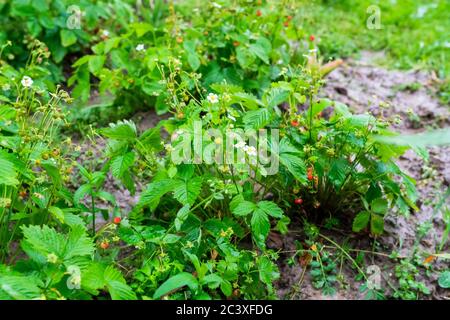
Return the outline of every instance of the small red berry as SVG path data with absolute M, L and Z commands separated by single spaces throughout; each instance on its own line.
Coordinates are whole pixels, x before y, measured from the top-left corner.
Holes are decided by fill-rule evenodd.
M 240 42 L 238 41 L 234 41 L 233 44 L 234 47 L 238 47 L 240 44 Z
M 287 21 L 286 21 L 283 23 L 285 27 L 288 27 L 289 26 L 289 22 Z
M 113 221 L 115 225 L 116 224 L 120 224 L 121 220 L 121 217 L 114 217 Z
M 298 127 L 299 126 L 299 122 L 297 120 L 293 120 L 292 119 L 291 124 L 293 127 Z
M 311 42 L 315 40 L 315 36 L 314 35 L 310 35 L 309 39 Z
M 109 243 L 106 241 L 102 241 L 104 242 L 101 242 L 100 246 L 101 248 L 106 250 L 107 249 L 109 248 Z
M 289 15 L 286 17 L 288 21 L 292 20 L 292 16 L 290 15 Z
M 314 180 L 313 179 L 313 175 L 309 173 L 308 172 L 307 179 L 310 181 Z
M 262 16 L 262 14 L 261 10 L 257 10 L 256 13 L 256 14 L 258 17 Z
M 296 198 L 294 201 L 295 204 L 300 205 L 303 203 L 303 199 L 299 198 Z

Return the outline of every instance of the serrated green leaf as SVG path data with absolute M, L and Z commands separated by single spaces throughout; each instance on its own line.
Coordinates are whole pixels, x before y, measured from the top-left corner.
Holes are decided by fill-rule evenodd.
M 99 74 L 102 69 L 105 62 L 105 56 L 93 55 L 95 56 L 91 56 L 88 63 L 88 67 L 90 72 L 95 75 L 99 75 Z
M 82 218 L 78 215 L 76 215 L 69 211 L 65 210 L 63 210 L 64 218 L 64 223 L 69 226 L 72 227 L 79 225 L 85 228 L 85 224 Z
M 177 215 L 174 222 L 176 230 L 178 231 L 182 228 L 181 227 L 188 217 L 190 210 L 190 206 L 189 204 L 185 204 L 177 213 Z
M 119 140 L 133 140 L 135 139 L 137 135 L 137 131 L 136 127 L 134 123 L 130 121 L 124 120 L 125 121 L 120 121 L 116 124 L 110 124 L 110 128 L 105 128 L 101 130 L 101 133 L 105 136 L 112 139 Z
M 92 188 L 90 184 L 83 184 L 85 185 L 81 185 L 74 194 L 74 198 L 73 199 L 75 206 L 77 206 L 82 203 L 81 202 L 81 201 L 84 197 L 92 192 Z
M 220 284 L 220 288 L 223 294 L 227 297 L 231 296 L 232 292 L 232 287 L 231 283 L 227 280 L 223 280 Z
M 133 164 L 135 160 L 135 153 L 133 152 L 129 152 L 115 156 L 111 159 L 111 171 L 114 177 L 118 178 L 122 178 L 124 174 Z
M 139 207 L 147 206 L 153 211 L 155 210 L 159 203 L 162 196 L 167 193 L 174 190 L 175 185 L 175 181 L 170 179 L 164 179 L 159 181 L 153 182 L 149 184 L 146 190 L 142 192 L 141 196 L 137 205 Z
M 153 298 L 158 299 L 163 296 L 168 294 L 173 291 L 182 287 L 187 286 L 193 291 L 197 290 L 198 286 L 198 282 L 196 278 L 191 274 L 186 272 L 182 272 L 170 278 L 163 283 L 155 292 Z
M 41 226 L 43 227 L 31 225 L 22 227 L 23 234 L 24 238 L 23 242 L 28 243 L 34 251 L 44 256 L 51 253 L 56 254 L 59 258 L 63 257 L 64 253 L 65 244 L 66 238 L 61 234 L 57 233 L 54 229 L 47 226 L 48 225 Z
M 374 200 L 371 203 L 371 210 L 376 213 L 379 214 L 383 215 L 387 212 L 388 206 L 388 201 L 382 198 L 379 198 Z
M 63 258 L 67 260 L 77 256 L 91 256 L 95 250 L 93 242 L 91 238 L 87 234 L 85 228 L 80 225 L 74 225 L 68 235 L 67 239 L 64 246 L 64 254 Z
M 51 163 L 47 162 L 48 163 L 42 163 L 42 167 L 46 170 L 47 173 L 51 178 L 56 188 L 60 188 L 62 184 L 62 179 L 61 175 L 57 166 Z
M 257 207 L 262 210 L 267 214 L 273 217 L 277 218 L 281 218 L 283 215 L 283 210 L 275 203 L 271 201 L 260 201 L 259 203 L 258 201 Z
M 244 125 L 245 123 L 246 128 L 251 128 L 256 130 L 264 128 L 270 121 L 270 112 L 268 109 L 262 108 L 261 109 L 249 111 L 244 115 L 243 119 Z
M 380 235 L 383 233 L 384 229 L 384 221 L 383 217 L 377 214 L 373 213 L 371 215 L 371 230 L 372 234 L 376 235 Z
M 55 219 L 56 219 L 61 223 L 65 223 L 65 216 L 63 211 L 59 208 L 54 206 L 50 206 L 48 209 L 48 210 L 52 215 Z
M 370 219 L 370 212 L 366 211 L 361 211 L 363 212 L 358 213 L 354 219 L 353 222 L 352 229 L 354 232 L 358 232 L 365 228 L 368 224 Z
M 239 64 L 242 68 L 248 68 L 255 60 L 255 55 L 249 49 L 244 47 L 245 46 L 239 46 L 236 50 L 236 57 Z
M 331 100 L 327 99 L 321 99 L 317 101 L 313 101 L 312 108 L 312 114 L 313 118 L 315 116 L 322 111 L 327 107 L 332 105 L 333 104 Z M 311 108 L 309 108 L 306 114 L 309 116 L 307 117 L 311 116 Z
M 68 47 L 76 43 L 77 42 L 77 38 L 75 33 L 74 32 L 74 31 L 67 29 L 61 29 L 60 32 L 60 37 L 62 46 L 67 47 Z
M 302 158 L 302 153 L 298 150 L 290 143 L 288 139 L 284 138 L 280 141 L 279 150 L 272 149 L 272 154 L 278 155 L 280 163 L 298 180 L 303 183 L 306 182 L 306 166 Z
M 112 266 L 107 266 L 104 272 L 104 276 L 105 284 L 111 296 L 112 300 L 136 300 L 136 296 L 133 290 L 127 285 L 125 280 L 121 272 Z
M 113 194 L 110 193 L 106 191 L 102 190 L 96 193 L 96 197 L 97 197 L 105 201 L 107 201 L 114 205 L 116 205 L 116 200 Z
M 253 202 L 242 200 L 232 209 L 233 214 L 237 216 L 244 216 L 248 215 L 254 211 L 257 207 Z
M 174 190 L 174 197 L 183 205 L 194 205 L 195 201 L 200 193 L 202 185 L 202 177 L 196 177 L 185 181 L 183 180 L 177 180 L 175 184 Z
M 195 71 L 199 68 L 201 63 L 199 57 L 198 59 L 198 55 L 195 53 L 189 53 L 187 58 L 188 62 L 191 67 L 193 71 Z
M 334 186 L 339 187 L 343 184 L 349 170 L 351 169 L 346 159 L 343 158 L 339 159 L 332 160 L 331 167 L 330 172 L 329 170 L 328 176 L 329 180 L 333 183 Z
M 258 261 L 259 279 L 264 283 L 268 285 L 272 285 L 273 281 L 279 278 L 279 273 L 276 266 L 268 257 L 264 256 L 263 256 L 258 259 Z
M 14 186 L 19 184 L 19 182 L 17 178 L 17 173 L 14 167 L 14 163 L 3 157 L 3 153 L 0 153 L 0 185 L 3 184 L 9 186 Z
M 213 274 L 209 274 L 204 277 L 203 278 L 201 282 L 202 285 L 207 285 L 210 289 L 214 289 L 218 287 L 219 287 L 223 280 L 218 274 L 214 273 Z
M 270 63 L 269 59 L 269 55 L 272 49 L 271 43 L 270 42 L 267 38 L 261 37 L 257 40 L 257 41 L 249 46 L 249 50 L 259 58 L 265 63 L 268 64 Z
M 39 286 L 42 285 L 38 279 L 33 276 L 29 275 L 17 275 L 1 274 L 0 272 L 0 300 L 7 300 L 11 299 L 18 300 L 28 300 L 37 299 L 41 298 L 42 292 Z
M 267 214 L 262 210 L 258 208 L 253 212 L 253 214 L 251 220 L 251 222 L 252 234 L 255 240 L 255 241 L 260 248 L 265 248 L 265 241 L 269 233 L 270 227 L 269 219 Z
M 277 222 L 276 229 L 282 234 L 287 234 L 289 230 L 288 227 L 289 223 L 290 225 L 291 220 L 289 217 L 285 216 L 284 216 Z
M 264 100 L 268 108 L 274 108 L 276 107 L 287 100 L 289 96 L 289 91 L 287 91 L 281 88 L 272 88 L 267 92 L 264 97 Z

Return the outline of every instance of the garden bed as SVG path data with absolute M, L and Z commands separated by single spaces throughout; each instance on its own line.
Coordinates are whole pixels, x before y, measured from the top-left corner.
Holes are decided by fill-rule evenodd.
M 395 283 L 394 269 L 399 260 L 410 258 L 418 252 L 422 256 L 431 254 L 443 235 L 446 226 L 441 214 L 434 214 L 434 208 L 450 184 L 450 147 L 432 147 L 430 151 L 430 159 L 428 163 L 411 151 L 401 157 L 399 163 L 402 168 L 417 181 L 420 198 L 426 200 L 419 203 L 419 211 L 413 212 L 407 217 L 392 211 L 386 218 L 385 233 L 377 238 L 367 238 L 367 234 L 355 235 L 351 229 L 339 226 L 325 231 L 326 236 L 341 245 L 346 243 L 347 248 L 357 248 L 350 251 L 355 257 L 357 253 L 364 253 L 364 266 L 377 265 L 382 271 L 382 288 L 388 288 L 387 295 L 394 293 L 390 287 Z M 328 75 L 325 85 L 322 89 L 322 95 L 347 104 L 358 113 L 370 112 L 375 115 L 381 112 L 388 117 L 398 113 L 406 120 L 392 126 L 402 133 L 421 132 L 427 127 L 450 127 L 450 109 L 442 104 L 436 96 L 435 79 L 430 73 L 422 71 L 398 71 L 376 66 L 373 57 L 380 57 L 378 53 L 365 52 L 361 60 L 346 60 L 345 64 Z M 365 299 L 365 293 L 359 290 L 362 279 L 356 280 L 357 271 L 344 257 L 338 271 L 342 276 L 340 288 L 335 295 L 328 296 L 313 287 L 311 277 L 305 269 L 310 267 L 306 264 L 302 264 L 306 258 L 297 252 L 295 266 L 286 263 L 296 252 L 295 242 L 304 240 L 303 225 L 300 212 L 292 212 L 293 220 L 287 235 L 270 233 L 268 243 L 270 248 L 280 252 L 279 264 L 281 277 L 276 286 L 279 299 Z M 125 212 L 130 211 L 137 203 L 145 181 L 138 181 L 138 192 L 133 196 L 110 175 L 104 188 L 114 195 L 120 208 Z M 153 111 L 137 113 L 133 118 L 142 132 L 152 127 L 168 116 L 159 116 Z M 438 274 L 434 273 L 428 276 L 421 274 L 419 280 L 424 281 L 431 290 L 430 298 L 439 299 L 450 298 L 448 291 L 439 287 L 437 283 Z M 103 139 L 99 138 L 96 143 L 96 147 L 91 143 L 84 145 L 84 152 L 97 149 L 96 153 L 99 157 L 105 146 Z M 326 240 L 320 239 L 335 255 L 343 254 L 340 250 Z M 425 223 L 432 223 L 425 236 L 418 235 L 418 228 Z M 447 263 L 441 260 L 434 264 L 435 270 L 445 270 Z M 341 224 L 351 226 L 351 220 L 344 218 Z M 106 223 L 99 219 L 99 227 Z M 442 250 L 448 250 L 448 243 Z M 397 252 L 399 259 L 393 258 Z M 445 201 L 450 205 L 450 198 Z M 83 155 L 79 161 L 83 163 Z
M 0 4 L 0 22 L 7 27 L 0 31 L 0 299 L 227 300 L 284 299 L 449 299 L 450 277 L 448 243 L 450 232 L 450 126 L 447 25 L 448 3 L 442 0 L 372 4 L 367 1 L 238 1 L 222 0 L 201 4 L 197 1 L 83 1 L 76 7 L 69 1 L 7 1 Z

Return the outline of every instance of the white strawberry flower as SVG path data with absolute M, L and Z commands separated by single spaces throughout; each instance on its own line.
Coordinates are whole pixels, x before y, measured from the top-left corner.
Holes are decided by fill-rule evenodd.
M 144 51 L 145 49 L 145 48 L 144 44 L 138 44 L 136 47 L 136 51 L 141 52 L 139 51 Z
M 21 81 L 21 83 L 24 87 L 28 87 L 27 88 L 32 86 L 33 82 L 33 80 L 28 76 L 24 76 Z
M 207 99 L 210 103 L 214 104 L 219 102 L 219 100 L 218 95 L 211 93 L 209 93 L 207 97 Z
M 257 151 L 255 147 L 251 146 L 249 146 L 246 151 L 249 156 L 255 156 L 257 155 Z
M 79 274 L 72 274 L 67 280 L 67 287 L 70 289 L 80 289 L 81 287 L 81 275 Z

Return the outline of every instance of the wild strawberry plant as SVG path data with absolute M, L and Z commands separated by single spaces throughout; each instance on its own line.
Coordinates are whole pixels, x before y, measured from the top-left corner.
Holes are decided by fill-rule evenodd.
M 148 241 L 158 243 L 148 254 L 159 254 L 166 262 L 166 273 L 158 273 L 158 280 L 168 279 L 160 288 L 155 285 L 147 288 L 139 287 L 155 296 L 173 291 L 175 284 L 189 288 L 189 295 L 210 295 L 191 274 L 199 272 L 198 264 L 207 263 L 204 272 L 222 276 L 222 281 L 229 280 L 220 273 L 221 259 L 230 260 L 230 252 L 221 245 L 224 237 L 237 250 L 250 240 L 254 245 L 253 264 L 260 267 L 261 258 L 274 272 L 259 271 L 261 283 L 267 286 L 268 293 L 272 293 L 271 282 L 276 279 L 276 272 L 270 258 L 275 256 L 265 246 L 270 230 L 285 233 L 291 217 L 300 215 L 318 221 L 329 215 L 339 215 L 350 220 L 354 218 L 353 229 L 360 232 L 370 223 L 369 231 L 375 235 L 383 233 L 383 217 L 389 206 L 397 206 L 406 213 L 415 196 L 414 181 L 397 167 L 393 159 L 406 150 L 380 141 L 379 137 L 392 134 L 387 128 L 389 120 L 366 115 L 353 115 L 345 105 L 315 96 L 321 81 L 312 70 L 290 70 L 283 81 L 273 83 L 259 98 L 234 85 L 223 83 L 210 85 L 214 91 L 201 100 L 193 99 L 187 104 L 172 105 L 174 116 L 139 135 L 134 124 L 129 122 L 120 122 L 103 130 L 103 135 L 109 139 L 108 150 L 113 175 L 129 184 L 130 191 L 134 192 L 133 179 L 139 176 L 151 181 L 142 193 L 136 206 L 129 214 L 129 227 L 121 227 L 119 231 L 124 241 L 137 246 L 139 250 L 149 250 Z M 278 171 L 268 175 L 268 169 L 254 161 L 258 150 L 249 144 L 251 139 L 244 136 L 233 146 L 232 157 L 243 151 L 243 163 L 227 163 L 221 154 L 211 163 L 197 161 L 196 156 L 224 149 L 231 134 L 224 138 L 223 133 L 238 129 L 252 129 L 253 133 L 270 128 L 279 128 L 279 142 L 272 135 L 268 139 L 268 151 L 279 163 Z M 233 287 L 246 297 L 253 297 L 246 279 L 241 283 L 235 275 Z M 183 158 L 184 163 L 176 163 L 176 156 L 183 154 L 185 146 L 194 147 L 191 157 Z M 175 244 L 184 248 L 182 256 L 171 247 Z M 225 286 L 220 293 L 228 297 L 231 291 Z M 351 216 L 347 215 L 365 207 L 367 211 Z M 202 130 L 197 140 L 195 130 L 199 124 Z M 195 145 L 200 142 L 202 150 L 195 152 Z M 405 186 L 398 183 L 399 179 L 406 181 Z M 160 142 L 169 133 L 168 141 Z M 154 240 L 156 229 L 160 235 Z M 135 277 L 142 278 L 140 270 Z

